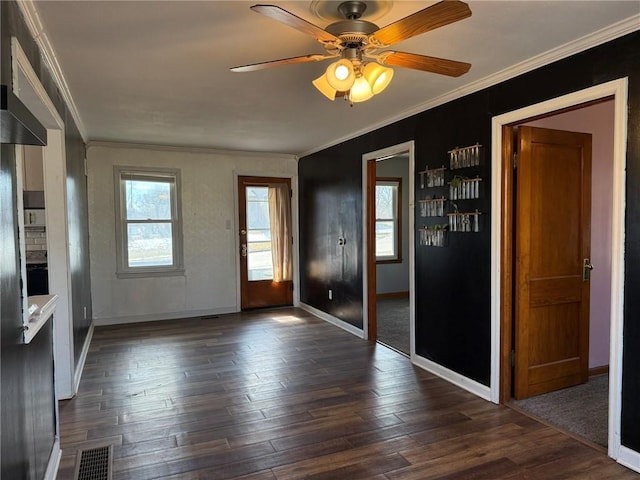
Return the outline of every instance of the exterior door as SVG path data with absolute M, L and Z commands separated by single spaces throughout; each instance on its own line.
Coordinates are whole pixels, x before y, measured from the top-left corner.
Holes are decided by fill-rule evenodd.
M 588 378 L 590 240 L 591 170 L 591 135 L 530 127 L 519 127 L 516 192 L 515 293 L 515 380 L 514 397 L 519 399 L 586 382 Z
M 238 180 L 240 250 L 239 255 L 241 279 L 241 310 L 276 306 L 291 305 L 293 297 L 292 268 L 292 241 L 290 193 L 290 178 L 249 177 L 241 176 Z

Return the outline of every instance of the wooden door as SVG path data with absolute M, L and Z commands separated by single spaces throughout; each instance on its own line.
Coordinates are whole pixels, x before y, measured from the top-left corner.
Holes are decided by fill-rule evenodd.
M 591 175 L 591 135 L 530 127 L 519 127 L 518 134 L 515 264 L 515 398 L 519 399 L 586 382 L 588 378 L 590 233 Z
M 241 306 L 243 310 L 257 308 L 292 305 L 293 289 L 291 260 L 292 254 L 292 241 L 290 195 L 290 178 L 252 177 L 240 176 L 238 180 L 240 250 L 239 255 L 241 278 Z M 286 238 L 272 230 L 274 205 L 269 200 L 269 190 L 278 187 L 286 187 L 286 208 L 278 208 L 282 214 L 287 213 L 289 226 Z M 288 251 L 288 272 L 283 279 L 275 278 L 276 260 L 273 253 L 276 243 Z

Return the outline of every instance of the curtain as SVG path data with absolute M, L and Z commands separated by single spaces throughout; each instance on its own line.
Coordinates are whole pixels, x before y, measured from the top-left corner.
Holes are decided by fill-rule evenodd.
M 273 271 L 273 282 L 292 281 L 292 244 L 291 221 L 290 196 L 288 185 L 284 183 L 278 183 L 276 184 L 270 184 L 268 188 L 268 197 L 272 251 Z

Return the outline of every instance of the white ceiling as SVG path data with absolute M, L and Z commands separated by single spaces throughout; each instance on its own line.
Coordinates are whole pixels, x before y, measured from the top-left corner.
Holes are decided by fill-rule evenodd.
M 510 67 L 625 20 L 624 25 L 639 23 L 640 1 L 511 1 L 469 1 L 472 17 L 394 45 L 394 49 L 473 63 L 470 72 L 457 79 L 398 67 L 389 88 L 369 101 L 351 107 L 341 99 L 331 103 L 312 86 L 311 81 L 322 73 L 329 62 L 299 64 L 248 73 L 230 73 L 229 67 L 325 51 L 313 38 L 248 9 L 255 1 L 48 1 L 34 2 L 45 32 L 52 45 L 80 115 L 87 140 L 120 142 L 298 154 L 313 151 L 415 112 L 447 94 L 470 91 L 478 82 Z M 382 27 L 435 2 L 395 1 L 387 14 L 373 21 Z M 309 1 L 277 1 L 273 3 L 324 28 L 330 21 L 313 16 Z

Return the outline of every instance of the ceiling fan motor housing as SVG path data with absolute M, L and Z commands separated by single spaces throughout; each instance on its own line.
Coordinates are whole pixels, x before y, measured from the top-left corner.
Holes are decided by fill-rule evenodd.
M 349 34 L 358 34 L 365 37 L 378 30 L 380 28 L 373 23 L 363 20 L 342 20 L 329 25 L 324 29 L 328 32 L 338 37 Z
M 359 19 L 368 7 L 364 1 L 347 1 L 340 4 L 338 7 L 339 12 L 343 15 L 345 19 L 331 24 L 324 29 L 340 39 L 344 47 L 354 48 L 364 45 L 368 42 L 368 36 L 380 28 L 374 23 Z

